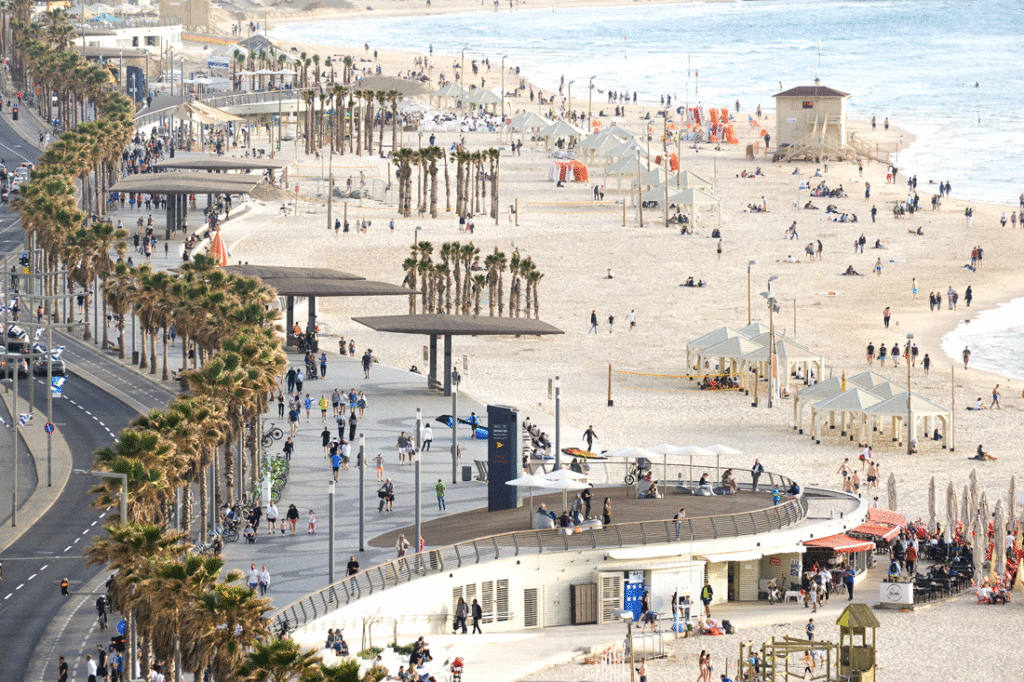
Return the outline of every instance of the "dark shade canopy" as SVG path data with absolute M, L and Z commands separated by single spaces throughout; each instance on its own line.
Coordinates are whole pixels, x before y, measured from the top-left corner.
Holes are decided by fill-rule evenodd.
M 166 159 L 155 166 L 159 169 L 196 170 L 211 171 L 244 170 L 256 169 L 261 170 L 275 170 L 282 169 L 288 166 L 290 162 L 264 158 L 211 157 L 178 159 Z
M 126 59 L 146 59 L 148 53 L 145 49 L 132 48 L 88 46 L 83 49 L 81 45 L 73 47 L 74 51 L 82 55 L 87 59 L 95 59 L 99 58 L 108 59 L 116 59 L 122 57 Z
M 798 86 L 776 94 L 772 97 L 850 97 L 849 93 L 842 92 L 825 86 Z
M 412 334 L 424 334 L 441 336 L 462 335 L 539 335 L 562 334 L 563 331 L 549 324 L 534 319 L 484 316 L 479 317 L 456 315 L 430 314 L 404 315 L 380 316 L 353 318 L 354 321 L 369 327 L 375 331 Z
M 266 282 L 277 279 L 297 278 L 308 279 L 353 280 L 365 280 L 363 277 L 326 268 L 291 267 L 248 264 L 229 265 L 222 268 L 224 272 L 243 277 L 254 277 L 259 278 Z
M 140 192 L 154 194 L 248 194 L 263 180 L 259 175 L 193 173 L 189 172 L 171 172 L 169 173 L 150 173 L 131 175 L 121 178 L 110 190 L 120 192 Z

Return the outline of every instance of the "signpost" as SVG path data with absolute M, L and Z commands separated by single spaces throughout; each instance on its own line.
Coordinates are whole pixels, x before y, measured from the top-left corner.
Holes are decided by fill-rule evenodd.
M 506 482 L 519 477 L 522 472 L 522 465 L 518 450 L 518 413 L 514 408 L 502 406 L 487 405 L 489 434 L 488 439 L 488 512 L 521 507 L 520 488 L 506 485 Z

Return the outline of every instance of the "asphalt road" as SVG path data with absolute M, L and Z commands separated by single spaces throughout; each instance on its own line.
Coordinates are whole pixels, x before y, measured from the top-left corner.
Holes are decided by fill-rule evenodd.
M 87 568 L 81 551 L 102 529 L 103 510 L 89 508 L 93 496 L 88 492 L 98 481 L 90 475 L 73 475 L 53 507 L 0 556 L 4 571 L 0 583 L 0 640 L 4 654 L 0 656 L 0 680 L 13 682 L 24 679 L 37 644 L 64 602 L 58 586 L 62 578 L 69 577 L 73 594 L 101 571 L 98 567 Z M 63 335 L 55 335 L 53 343 L 67 346 L 64 355 L 70 373 L 62 399 L 54 400 L 53 422 L 71 448 L 74 469 L 91 469 L 94 450 L 113 444 L 115 435 L 141 411 L 166 405 L 173 393 L 101 354 L 91 345 Z M 39 153 L 16 135 L 5 116 L 0 116 L 0 154 L 10 167 Z M 8 253 L 20 248 L 23 235 L 16 215 L 0 208 L 0 253 Z M 35 409 L 37 416 L 46 414 L 46 381 L 36 384 Z M 28 400 L 28 385 L 23 381 L 19 393 Z M 32 428 L 42 428 L 43 419 L 34 419 Z

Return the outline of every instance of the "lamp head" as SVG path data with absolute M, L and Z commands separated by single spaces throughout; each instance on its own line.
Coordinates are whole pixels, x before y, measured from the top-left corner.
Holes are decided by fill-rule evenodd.
M 779 276 L 775 275 L 773 275 L 769 277 L 768 281 L 770 282 L 775 281 L 779 279 Z

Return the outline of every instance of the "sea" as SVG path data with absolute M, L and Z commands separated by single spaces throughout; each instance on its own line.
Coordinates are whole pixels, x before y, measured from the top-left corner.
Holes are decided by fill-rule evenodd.
M 435 69 L 451 77 L 454 61 L 490 58 L 489 87 L 498 86 L 502 55 L 540 90 L 555 91 L 560 83 L 573 81 L 574 108 L 585 108 L 590 78 L 595 85 L 593 110 L 609 109 L 607 91 L 636 92 L 638 99 L 650 103 L 669 93 L 676 104 L 732 108 L 738 99 L 744 112 L 774 109 L 773 94 L 790 87 L 818 83 L 849 93 L 848 109 L 852 118 L 888 120 L 916 136 L 914 142 L 898 154 L 900 170 L 917 176 L 925 191 L 931 182 L 950 181 L 954 197 L 977 202 L 1014 205 L 1024 190 L 1024 72 L 1024 0 L 743 0 L 650 5 L 641 2 L 615 7 L 544 7 L 542 3 L 475 12 L 397 17 L 370 17 L 280 26 L 270 32 L 273 38 L 359 49 L 366 45 L 433 54 Z M 948 335 L 943 347 L 956 359 L 964 342 L 972 343 L 974 365 L 1024 379 L 1024 298 L 987 312 Z

